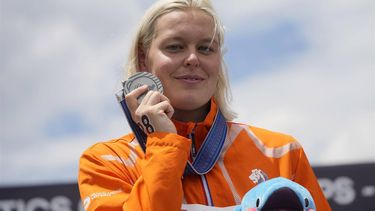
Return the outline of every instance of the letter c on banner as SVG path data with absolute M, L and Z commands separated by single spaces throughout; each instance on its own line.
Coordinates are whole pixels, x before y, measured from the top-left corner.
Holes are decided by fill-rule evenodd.
M 29 201 L 27 202 L 26 211 L 33 211 L 41 209 L 44 210 L 48 210 L 49 208 L 49 203 L 46 199 L 38 197 L 37 198 L 33 198 Z
M 71 208 L 72 203 L 69 198 L 65 197 L 67 196 L 63 196 L 59 195 L 61 196 L 56 196 L 51 199 L 51 211 L 69 211 L 73 210 Z

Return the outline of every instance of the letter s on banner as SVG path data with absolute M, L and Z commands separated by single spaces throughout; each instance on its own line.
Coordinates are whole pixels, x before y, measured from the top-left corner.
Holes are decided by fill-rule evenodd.
M 347 205 L 353 203 L 356 197 L 356 193 L 354 187 L 354 183 L 352 179 L 348 177 L 342 176 L 343 177 L 338 177 L 332 181 L 331 179 L 327 178 L 319 178 L 319 183 L 323 191 L 325 196 L 327 199 L 331 199 L 336 203 L 339 205 Z

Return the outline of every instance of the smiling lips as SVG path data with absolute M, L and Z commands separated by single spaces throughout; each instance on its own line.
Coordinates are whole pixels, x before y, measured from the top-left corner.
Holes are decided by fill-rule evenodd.
M 183 75 L 179 76 L 174 77 L 178 80 L 184 81 L 184 82 L 193 84 L 201 82 L 206 79 L 203 78 L 203 77 L 196 75 Z

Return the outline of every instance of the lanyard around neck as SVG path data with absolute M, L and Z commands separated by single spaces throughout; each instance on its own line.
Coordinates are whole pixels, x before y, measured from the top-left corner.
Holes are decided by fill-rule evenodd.
M 192 174 L 203 175 L 207 173 L 212 169 L 219 157 L 223 148 L 224 143 L 226 138 L 227 130 L 227 125 L 225 119 L 219 109 L 218 109 L 216 114 L 215 119 L 206 137 L 195 158 L 192 162 L 188 161 L 185 170 L 184 175 L 190 175 Z
M 223 148 L 224 143 L 226 138 L 227 130 L 227 125 L 225 119 L 219 109 L 218 110 L 213 123 L 202 145 L 195 158 L 192 162 L 188 161 L 184 172 L 184 176 L 195 174 L 198 175 L 203 175 L 207 173 L 212 169 L 219 157 Z M 128 122 L 131 128 L 143 151 L 146 152 L 146 146 L 147 136 L 134 121 L 131 116 L 131 114 L 126 103 L 124 95 L 122 91 L 115 95 L 120 104 Z

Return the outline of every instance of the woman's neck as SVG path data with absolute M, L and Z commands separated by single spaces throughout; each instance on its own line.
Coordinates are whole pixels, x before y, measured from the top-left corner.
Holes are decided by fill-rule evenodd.
M 173 116 L 173 119 L 183 122 L 203 122 L 210 110 L 210 102 L 208 102 L 208 103 L 194 110 L 182 110 L 175 108 Z

